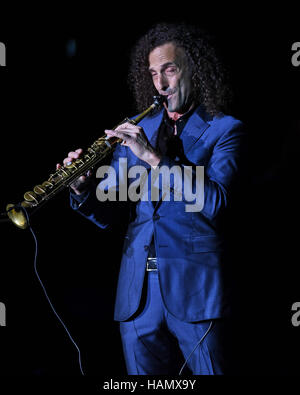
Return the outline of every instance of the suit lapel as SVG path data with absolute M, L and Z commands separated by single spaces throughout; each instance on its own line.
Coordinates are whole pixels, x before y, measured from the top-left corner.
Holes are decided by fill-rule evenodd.
M 163 118 L 163 109 L 152 117 L 148 117 L 142 120 L 139 124 L 140 126 L 144 128 L 145 133 L 151 145 L 155 147 L 158 135 L 158 131 Z
M 163 110 L 161 110 L 161 111 L 151 117 L 144 118 L 139 124 L 144 130 L 145 133 L 150 143 L 153 147 L 155 147 L 157 141 L 159 128 L 163 118 Z M 136 164 L 146 166 L 144 167 L 149 168 L 152 167 L 145 162 L 137 158 L 136 159 Z
M 184 152 L 187 153 L 200 138 L 210 125 L 207 121 L 211 120 L 207 114 L 200 105 L 190 117 L 187 122 L 183 130 L 180 135 L 184 149 Z M 164 110 L 162 110 L 152 117 L 148 117 L 142 120 L 139 124 L 143 129 L 149 141 L 154 148 L 155 148 L 157 140 L 159 128 L 161 124 L 163 117 Z M 149 169 L 150 165 L 141 160 L 134 157 L 135 160 L 133 161 L 135 165 L 140 165 L 144 166 Z M 149 201 L 155 212 L 162 201 L 153 202 Z M 147 192 L 150 193 L 150 190 Z
M 211 125 L 207 122 L 212 119 L 204 110 L 200 105 L 190 117 L 180 135 L 180 138 L 182 141 L 183 146 L 185 155 L 202 136 L 204 133 Z M 160 125 L 163 117 L 163 110 L 158 118 L 155 120 L 155 124 L 154 126 L 150 124 L 153 127 L 149 134 L 146 135 L 154 147 L 157 139 L 158 131 Z M 154 214 L 162 203 L 162 197 L 161 195 L 159 201 L 152 202 L 152 206 L 154 209 Z M 150 193 L 150 190 L 147 192 Z
M 192 147 L 201 137 L 210 125 L 206 122 L 210 119 L 205 112 L 201 106 L 198 106 L 194 112 L 188 120 L 180 136 L 180 138 L 182 141 L 185 153 L 187 153 Z
M 198 106 L 187 122 L 179 138 L 183 141 L 184 152 L 188 152 L 192 147 L 201 137 L 205 131 L 210 125 L 207 121 L 212 120 L 204 110 L 202 106 Z M 156 146 L 157 139 L 158 135 L 158 131 L 163 118 L 163 110 L 153 116 L 148 118 L 148 117 L 141 121 L 139 125 L 143 128 L 148 139 L 152 146 Z

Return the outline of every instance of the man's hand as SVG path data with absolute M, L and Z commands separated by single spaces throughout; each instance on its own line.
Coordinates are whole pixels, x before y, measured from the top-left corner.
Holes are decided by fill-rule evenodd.
M 140 159 L 146 162 L 152 166 L 157 166 L 161 159 L 160 155 L 154 150 L 146 136 L 143 129 L 139 126 L 134 125 L 128 122 L 120 125 L 114 130 L 105 130 L 106 136 L 110 137 L 114 136 L 122 139 L 123 141 L 120 145 L 128 146 L 135 155 Z
M 89 184 L 90 183 L 91 171 L 88 171 L 86 174 L 81 176 L 70 185 L 70 186 L 77 195 L 79 195 L 86 191 Z M 81 149 L 77 149 L 77 150 L 69 152 L 68 155 L 63 161 L 64 167 L 68 164 L 81 157 L 83 150 Z M 57 170 L 61 168 L 62 166 L 59 162 L 56 166 Z

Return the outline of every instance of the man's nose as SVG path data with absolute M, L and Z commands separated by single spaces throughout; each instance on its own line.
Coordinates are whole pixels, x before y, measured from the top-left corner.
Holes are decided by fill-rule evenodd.
M 158 82 L 158 86 L 159 90 L 164 91 L 169 87 L 169 84 L 167 79 L 165 75 L 163 74 L 159 74 L 157 84 Z

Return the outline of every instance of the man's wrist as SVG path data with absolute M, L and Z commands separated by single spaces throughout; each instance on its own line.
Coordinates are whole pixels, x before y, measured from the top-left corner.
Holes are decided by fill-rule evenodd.
M 81 190 L 76 189 L 72 188 L 72 192 L 78 196 L 82 196 L 81 195 L 83 196 L 87 191 L 87 189 Z
M 87 189 L 81 191 L 77 190 L 75 192 L 74 188 L 69 187 L 71 188 L 69 188 L 71 196 L 76 200 L 80 202 L 84 200 L 89 194 L 89 190 Z
M 156 167 L 159 163 L 161 160 L 161 156 L 158 152 L 152 151 L 148 151 L 147 154 L 146 158 L 144 159 L 145 161 L 146 162 L 153 167 Z

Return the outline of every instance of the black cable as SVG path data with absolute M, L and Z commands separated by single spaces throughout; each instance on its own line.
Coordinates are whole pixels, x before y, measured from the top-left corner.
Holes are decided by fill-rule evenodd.
M 180 376 L 185 366 L 192 355 L 196 349 L 202 342 L 209 332 L 212 327 L 213 323 L 213 321 L 211 321 L 209 326 L 207 330 L 201 338 L 197 343 L 187 358 L 186 358 L 184 363 L 181 368 L 179 372 L 179 374 Z
M 79 348 L 78 346 L 71 335 L 65 324 L 61 318 L 56 311 L 48 295 L 45 287 L 38 273 L 37 266 L 38 244 L 36 236 L 31 226 L 29 221 L 29 217 L 27 211 L 24 207 L 21 206 L 21 208 L 24 212 L 25 213 L 28 224 L 29 229 L 31 232 L 35 242 L 35 249 L 34 266 L 34 270 L 38 280 L 42 288 L 46 298 L 53 312 L 65 330 L 69 338 L 75 347 L 78 353 L 78 358 L 80 370 L 81 374 L 84 376 L 85 374 L 82 367 L 81 357 L 81 353 Z

